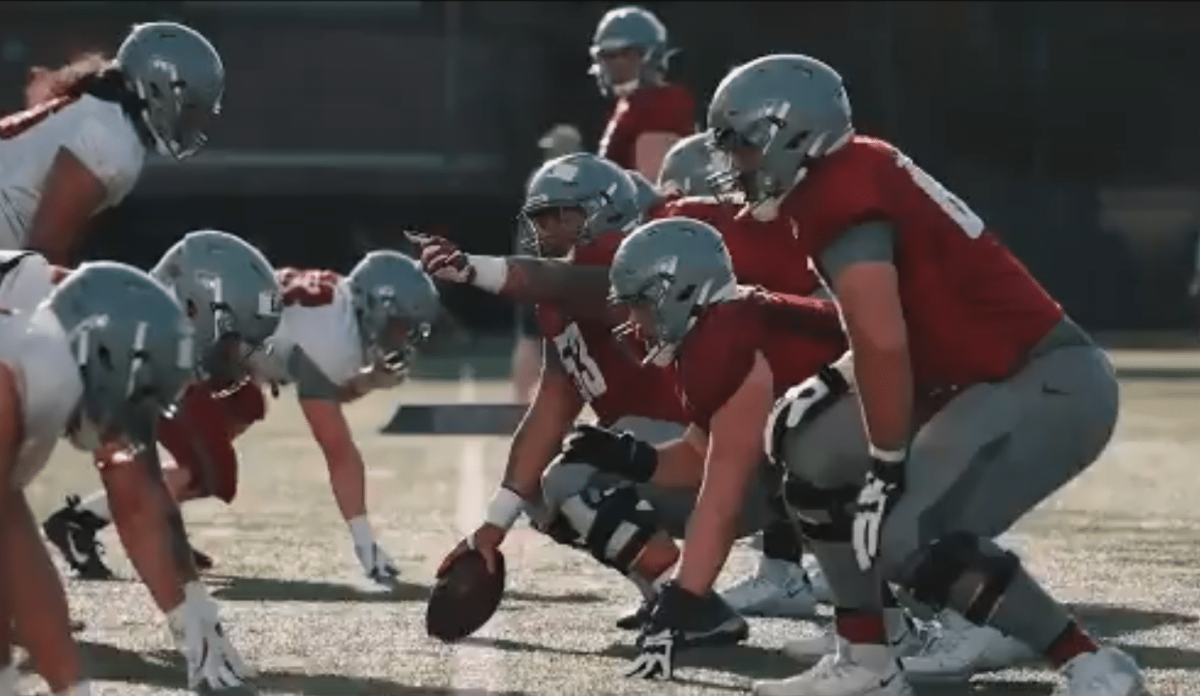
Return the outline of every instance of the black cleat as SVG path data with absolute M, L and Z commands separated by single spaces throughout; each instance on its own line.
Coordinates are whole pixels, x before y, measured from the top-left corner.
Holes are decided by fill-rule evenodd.
M 112 580 L 115 576 L 102 559 L 103 545 L 96 540 L 96 534 L 109 523 L 89 511 L 79 509 L 80 497 L 72 495 L 67 497 L 65 505 L 49 517 L 43 524 L 43 531 L 47 538 L 60 552 L 67 563 L 80 580 Z
M 648 600 L 644 600 L 637 608 L 625 614 L 617 620 L 616 625 L 619 629 L 630 631 L 640 631 L 645 623 L 649 620 L 652 609 L 652 603 Z
M 749 638 L 749 625 L 745 618 L 724 601 L 719 594 L 711 591 L 705 598 L 702 613 L 692 615 L 683 631 L 677 647 L 705 647 L 735 645 Z M 647 602 L 632 613 L 619 620 L 618 626 L 627 630 L 641 630 L 648 620 L 653 606 Z M 631 623 L 636 620 L 636 627 Z

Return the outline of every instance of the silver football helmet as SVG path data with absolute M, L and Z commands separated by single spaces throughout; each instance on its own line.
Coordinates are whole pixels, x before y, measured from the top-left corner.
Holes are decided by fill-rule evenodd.
M 709 137 L 707 133 L 698 133 L 681 139 L 674 144 L 665 156 L 658 175 L 657 188 L 667 195 L 678 194 L 688 196 L 705 195 L 712 192 L 707 179 L 712 172 L 715 152 L 709 145 Z
M 736 297 L 737 283 L 731 259 L 719 232 L 710 225 L 690 218 L 674 217 L 651 222 L 630 233 L 620 244 L 610 268 L 611 298 L 614 303 L 629 306 L 632 319 L 616 329 L 619 337 L 638 331 L 648 342 L 647 363 L 663 366 L 674 360 L 677 349 L 706 307 Z
M 628 94 L 666 72 L 670 58 L 678 51 L 668 46 L 668 34 L 665 25 L 651 12 L 641 7 L 626 6 L 612 9 L 603 16 L 597 26 L 591 43 L 590 52 L 593 61 L 589 73 L 595 77 L 601 93 L 607 96 Z M 605 65 L 603 59 L 605 53 L 633 48 L 641 54 L 642 61 L 640 72 L 633 79 L 619 82 Z
M 115 62 L 130 89 L 144 101 L 143 120 L 160 153 L 179 159 L 189 157 L 201 148 L 206 140 L 205 129 L 220 112 L 225 86 L 225 71 L 219 55 L 210 42 L 198 32 L 184 25 L 171 22 L 154 22 L 136 25 L 118 49 Z
M 571 247 L 586 244 L 603 232 L 631 229 L 641 218 L 637 189 L 626 171 L 608 160 L 591 153 L 576 153 L 548 161 L 531 176 L 522 210 L 518 216 L 523 244 L 541 253 L 553 245 L 544 243 L 536 217 L 568 209 L 582 210 L 584 219 L 580 228 L 572 231 Z
M 203 230 L 189 233 L 169 249 L 151 271 L 151 275 L 172 290 L 194 325 L 196 332 L 198 377 L 209 381 L 219 390 L 235 388 L 250 375 L 249 361 L 279 326 L 282 312 L 281 289 L 272 266 L 259 250 L 240 238 L 228 233 L 214 230 Z
M 399 374 L 404 372 L 417 349 L 429 336 L 440 312 L 439 294 L 431 278 L 416 261 L 401 253 L 388 250 L 377 250 L 369 253 L 356 265 L 346 278 L 367 364 Z
M 193 329 L 183 309 L 166 288 L 142 270 L 114 262 L 92 262 L 81 265 L 56 287 L 45 305 L 57 318 L 79 367 L 83 385 L 83 397 L 68 429 L 68 437 L 77 447 L 90 452 L 107 442 L 122 439 L 139 448 L 154 447 L 157 418 L 171 413 L 194 375 L 193 352 Z
M 773 217 L 779 201 L 802 179 L 812 161 L 838 149 L 853 136 L 851 108 L 841 76 L 828 65 L 809 56 L 794 54 L 778 54 L 758 58 L 734 69 L 717 86 L 708 110 L 708 131 L 712 145 L 724 155 L 721 168 L 709 178 L 718 193 L 738 192 L 761 220 Z

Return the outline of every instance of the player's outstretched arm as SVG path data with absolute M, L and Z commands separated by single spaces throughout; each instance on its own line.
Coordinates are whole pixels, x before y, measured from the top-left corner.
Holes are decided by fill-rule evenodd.
M 756 352 L 754 363 L 742 384 L 711 419 L 703 483 L 687 528 L 682 558 L 676 572 L 676 581 L 681 588 L 697 596 L 703 596 L 711 589 L 732 548 L 747 489 L 764 455 L 762 431 L 774 403 L 773 375 L 763 355 Z
M 822 254 L 822 261 L 838 300 L 853 357 L 853 367 L 868 433 L 873 449 L 883 453 L 883 459 L 902 459 L 911 434 L 913 389 L 906 323 L 899 296 L 897 271 L 892 260 L 893 229 L 887 222 L 870 222 L 844 232 Z
M 482 256 L 465 253 L 449 240 L 440 237 L 411 233 L 407 236 L 418 247 L 422 266 L 433 277 L 444 281 L 473 285 L 492 294 L 503 295 L 521 303 L 553 303 L 574 314 L 592 317 L 606 316 L 609 285 L 608 267 L 577 265 L 560 260 L 526 256 Z

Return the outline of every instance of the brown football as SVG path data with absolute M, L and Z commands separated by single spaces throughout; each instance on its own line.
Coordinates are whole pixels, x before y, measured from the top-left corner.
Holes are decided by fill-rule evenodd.
M 496 555 L 497 565 L 495 574 L 488 572 L 484 559 L 479 552 L 473 550 L 465 553 L 456 560 L 434 586 L 427 604 L 426 627 L 428 634 L 445 642 L 455 642 L 469 636 L 486 624 L 498 608 L 505 586 L 505 563 L 503 555 L 497 550 Z

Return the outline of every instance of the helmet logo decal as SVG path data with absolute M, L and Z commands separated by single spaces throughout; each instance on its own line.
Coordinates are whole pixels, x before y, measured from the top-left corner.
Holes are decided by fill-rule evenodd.
M 68 342 L 76 342 L 76 358 L 79 365 L 85 365 L 90 348 L 89 341 L 89 332 L 94 329 L 103 329 L 108 326 L 109 318 L 107 314 L 99 314 L 86 317 L 67 332 Z
M 651 268 L 651 272 L 654 276 L 674 278 L 678 262 L 678 256 L 673 255 L 659 259 Z
M 575 182 L 579 171 L 578 166 L 569 162 L 557 162 L 546 172 L 546 176 L 568 182 Z
M 752 121 L 763 119 L 776 119 L 781 120 L 786 117 L 790 110 L 790 102 L 778 99 L 768 99 L 763 102 L 761 107 L 755 111 Z

